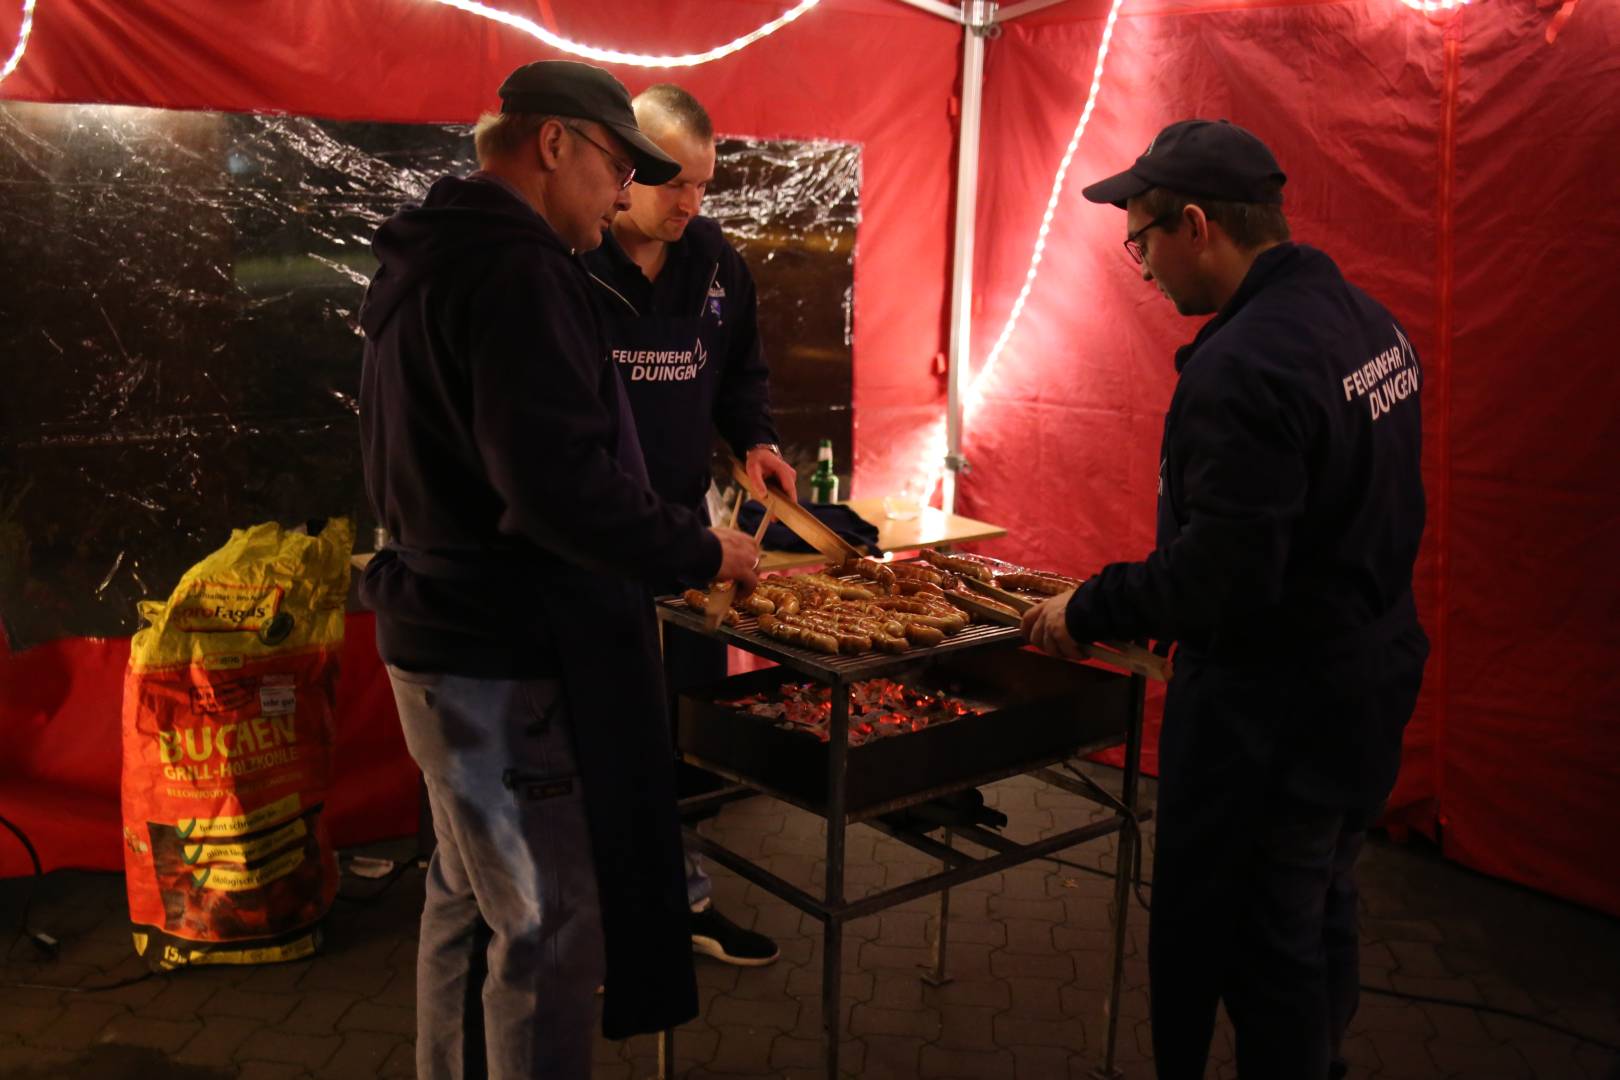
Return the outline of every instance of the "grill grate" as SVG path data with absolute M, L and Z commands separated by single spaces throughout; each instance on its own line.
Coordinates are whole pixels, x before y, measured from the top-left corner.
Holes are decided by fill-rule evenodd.
M 707 636 L 715 637 L 825 682 L 840 684 L 898 671 L 940 655 L 992 645 L 1007 645 L 1022 641 L 1020 628 L 973 623 L 937 646 L 913 648 L 902 654 L 874 653 L 834 656 L 801 648 L 773 638 L 759 631 L 755 617 L 739 612 L 741 620 L 737 627 L 722 626 L 712 633 L 705 629 L 702 613 L 691 609 L 681 598 L 663 598 L 658 601 L 660 618 Z

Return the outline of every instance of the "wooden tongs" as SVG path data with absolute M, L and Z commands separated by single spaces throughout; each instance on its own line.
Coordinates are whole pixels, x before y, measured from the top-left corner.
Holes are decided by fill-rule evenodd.
M 717 630 L 726 613 L 731 607 L 734 599 L 735 581 L 725 581 L 712 584 L 706 597 L 704 615 L 705 629 L 711 633 Z M 754 536 L 756 544 L 760 542 L 772 521 L 773 513 L 771 506 L 767 503 L 765 512 Z M 748 495 L 746 483 L 735 501 L 727 528 L 734 528 L 743 503 Z
M 832 563 L 841 565 L 849 559 L 860 557 L 864 554 L 824 523 L 810 511 L 792 499 L 768 477 L 766 481 L 766 497 L 764 501 L 768 516 L 773 516 Z M 749 490 L 749 480 L 743 463 L 733 461 L 733 475 L 745 491 Z
M 1160 681 L 1168 681 L 1171 671 L 1170 661 L 1134 643 L 1107 641 L 1109 642 L 1076 643 L 1087 658 Z M 1014 609 L 1022 615 L 1036 606 L 1039 602 L 986 583 L 963 576 L 961 580 L 970 587 Z M 992 609 L 986 609 L 985 616 L 1011 625 L 1021 625 L 1021 620 L 1017 622 Z

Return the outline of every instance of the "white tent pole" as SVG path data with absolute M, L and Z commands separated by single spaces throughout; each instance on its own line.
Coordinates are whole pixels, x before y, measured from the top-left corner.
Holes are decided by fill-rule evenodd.
M 962 454 L 963 400 L 969 369 L 972 322 L 972 287 L 980 132 L 982 108 L 985 36 L 993 29 L 996 5 L 992 0 L 964 0 L 963 77 L 958 151 L 950 327 L 946 434 L 947 452 L 944 466 L 941 507 L 947 514 L 954 511 L 958 476 L 969 467 Z

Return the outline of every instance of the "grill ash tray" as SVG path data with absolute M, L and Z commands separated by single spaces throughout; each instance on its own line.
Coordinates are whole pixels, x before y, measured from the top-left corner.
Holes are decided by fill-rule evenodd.
M 850 818 L 873 816 L 939 794 L 1011 774 L 1084 748 L 1091 749 L 1122 741 L 1132 719 L 1134 703 L 1130 677 L 1016 648 L 992 648 L 952 654 L 896 667 L 883 676 L 928 693 L 946 693 L 980 710 L 980 714 L 876 739 L 848 748 L 846 808 Z M 778 721 L 717 703 L 775 691 L 783 683 L 805 681 L 805 676 L 783 667 L 735 676 L 678 698 L 678 747 L 694 762 L 745 781 L 817 812 L 826 812 L 829 745 L 808 730 L 779 727 Z M 840 685 L 830 688 L 834 695 L 848 692 Z

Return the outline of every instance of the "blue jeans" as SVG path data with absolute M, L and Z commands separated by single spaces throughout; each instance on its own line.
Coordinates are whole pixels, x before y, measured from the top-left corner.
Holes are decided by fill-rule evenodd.
M 597 1023 L 595 990 L 604 980 L 602 925 L 583 792 L 572 743 L 571 723 L 556 680 L 493 680 L 405 672 L 391 667 L 389 673 L 407 746 L 425 778 L 437 843 L 428 869 L 417 962 L 417 1075 L 422 1078 L 589 1078 Z
M 684 851 L 687 885 L 688 900 L 693 912 L 707 909 L 712 893 L 712 881 L 702 864 L 700 856 L 690 851 Z

